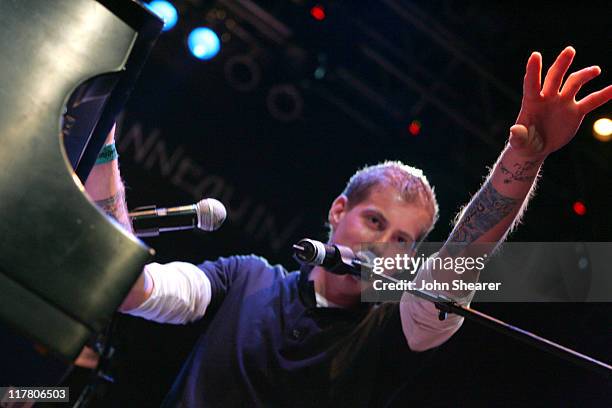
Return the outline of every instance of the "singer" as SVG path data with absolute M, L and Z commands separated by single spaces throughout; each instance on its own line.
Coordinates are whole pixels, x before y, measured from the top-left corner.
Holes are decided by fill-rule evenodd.
M 430 351 L 446 342 L 461 326 L 463 318 L 453 315 L 442 321 L 438 320 L 438 311 L 426 301 L 404 294 L 401 302 L 373 306 L 360 302 L 360 293 L 370 285 L 349 275 L 335 275 L 320 267 L 289 273 L 281 266 L 271 266 L 264 259 L 254 256 L 234 256 L 196 265 L 180 262 L 147 265 L 121 307 L 122 312 L 165 323 L 181 324 L 202 319 L 209 321 L 164 403 L 166 407 L 301 406 L 385 406 L 392 402 L 397 389 L 409 383 L 418 388 L 418 369 L 429 361 Z M 600 73 L 599 67 L 594 66 L 574 72 L 564 80 L 576 51 L 568 46 L 558 56 L 541 82 L 542 56 L 535 51 L 527 61 L 520 112 L 515 124 L 509 128 L 509 140 L 482 186 L 460 213 L 447 243 L 498 243 L 517 226 L 533 192 L 540 168 L 548 156 L 571 141 L 585 115 L 612 98 L 612 85 L 576 101 L 576 95 L 583 85 Z M 357 171 L 329 208 L 330 242 L 358 250 L 361 243 L 404 243 L 416 246 L 433 228 L 438 216 L 438 207 L 433 189 L 421 171 L 398 162 L 387 162 Z M 94 168 L 86 188 L 102 207 L 129 228 L 116 157 Z M 417 281 L 433 282 L 430 270 L 421 268 L 416 277 Z M 469 302 L 470 293 L 453 291 L 452 286 L 449 294 L 465 303 Z M 453 256 L 444 245 L 439 256 Z M 113 144 L 113 134 L 106 143 Z

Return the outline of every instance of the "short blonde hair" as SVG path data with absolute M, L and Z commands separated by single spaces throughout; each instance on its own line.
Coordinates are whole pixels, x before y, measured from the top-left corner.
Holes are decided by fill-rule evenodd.
M 350 208 L 362 202 L 369 197 L 372 188 L 378 185 L 388 185 L 400 192 L 402 199 L 409 203 L 414 203 L 426 209 L 432 216 L 431 226 L 428 231 L 424 231 L 424 235 L 419 237 L 419 241 L 425 238 L 433 228 L 439 216 L 439 209 L 434 190 L 421 170 L 398 161 L 386 161 L 375 165 L 367 166 L 357 171 L 349 180 L 342 194 L 346 196 Z

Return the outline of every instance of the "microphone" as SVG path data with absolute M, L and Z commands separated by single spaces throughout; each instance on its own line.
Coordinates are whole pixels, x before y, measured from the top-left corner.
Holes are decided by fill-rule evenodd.
M 330 244 L 325 244 L 319 241 L 305 238 L 293 245 L 295 259 L 302 264 L 321 266 L 330 272 L 341 275 L 345 274 L 349 274 L 361 277 L 362 268 L 367 265 L 367 260 L 361 259 L 349 248 L 345 246 Z
M 156 208 L 155 206 L 141 207 L 138 208 L 128 214 L 132 222 L 135 236 L 144 237 L 158 236 L 160 232 L 177 231 L 198 228 L 207 231 L 213 231 L 217 229 L 222 225 L 226 218 L 226 210 L 223 204 L 215 199 L 209 198 L 202 200 L 195 204 L 188 205 L 169 208 Z

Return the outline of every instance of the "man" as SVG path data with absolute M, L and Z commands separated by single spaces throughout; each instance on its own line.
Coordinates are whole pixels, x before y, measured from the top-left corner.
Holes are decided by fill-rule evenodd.
M 405 294 L 399 304 L 385 304 L 375 307 L 360 302 L 360 295 L 367 285 L 348 275 L 335 275 L 320 267 L 305 268 L 299 273 L 289 273 L 280 266 L 271 266 L 263 259 L 252 256 L 223 258 L 197 266 L 181 262 L 148 265 L 121 306 L 121 311 L 161 322 L 178 323 L 207 319 L 206 327 L 165 402 L 166 406 L 277 406 L 384 405 L 392 400 L 398 389 L 415 378 L 419 366 L 427 363 L 428 351 L 442 344 L 460 328 L 463 319 L 454 315 L 441 322 L 432 304 Z M 496 243 L 502 241 L 518 222 L 531 194 L 544 158 L 572 140 L 585 115 L 612 98 L 612 85 L 591 94 L 576 102 L 575 98 L 582 85 L 601 73 L 599 67 L 590 67 L 570 74 L 562 87 L 563 79 L 575 54 L 574 49 L 567 46 L 553 63 L 541 85 L 542 60 L 539 53 L 533 53 L 527 63 L 521 110 L 515 125 L 511 127 L 509 141 L 480 190 L 459 215 L 454 229 L 440 252 L 441 256 L 453 255 L 449 245 L 459 243 L 465 248 L 476 243 Z M 437 206 L 433 191 L 420 171 L 398 163 L 385 163 L 359 171 L 349 182 L 344 192 L 332 203 L 328 218 L 331 229 L 330 242 L 358 250 L 362 244 L 385 243 L 416 244 L 426 237 L 437 219 Z M 92 198 L 129 228 L 116 159 L 95 167 L 85 185 Z M 452 279 L 452 274 L 422 268 L 415 279 L 431 281 L 433 272 L 441 279 Z M 444 293 L 468 303 L 471 293 Z M 112 145 L 112 132 L 107 142 Z

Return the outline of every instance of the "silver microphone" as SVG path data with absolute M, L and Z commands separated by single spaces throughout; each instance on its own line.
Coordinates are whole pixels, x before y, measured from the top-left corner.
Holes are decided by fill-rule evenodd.
M 213 231 L 217 229 L 222 225 L 226 218 L 227 213 L 223 204 L 215 199 L 209 198 L 202 200 L 195 204 L 168 208 L 157 208 L 154 206 L 142 207 L 135 209 L 128 214 L 131 220 L 135 236 L 143 237 L 157 236 L 162 232 L 177 231 L 198 228 L 207 231 Z

